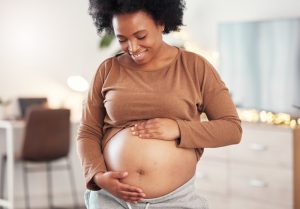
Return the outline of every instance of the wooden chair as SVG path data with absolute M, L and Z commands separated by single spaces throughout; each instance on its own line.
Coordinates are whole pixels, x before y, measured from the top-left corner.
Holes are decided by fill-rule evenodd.
M 24 184 L 26 209 L 30 209 L 30 198 L 28 184 L 28 178 L 27 173 L 31 171 L 41 171 L 25 165 L 28 163 L 46 163 L 48 197 L 48 201 L 50 208 L 54 208 L 53 202 L 51 170 L 56 169 L 67 169 L 69 172 L 69 176 L 74 204 L 74 208 L 78 208 L 75 184 L 75 180 L 72 172 L 72 168 L 68 156 L 70 149 L 70 110 L 66 109 L 53 109 L 37 107 L 28 110 L 26 114 L 25 121 L 26 121 L 23 144 L 20 156 L 16 157 L 16 162 L 22 162 Z M 1 187 L 1 195 L 3 196 L 6 162 L 6 156 L 2 157 L 1 179 L 0 183 Z M 50 164 L 53 162 L 64 158 L 66 160 L 65 164 L 56 167 Z

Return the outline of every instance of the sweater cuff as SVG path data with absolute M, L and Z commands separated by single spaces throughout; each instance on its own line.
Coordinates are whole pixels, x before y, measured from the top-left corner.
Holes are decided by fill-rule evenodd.
M 189 140 L 190 140 L 192 136 L 188 133 L 191 133 L 190 125 L 188 121 L 180 120 L 176 120 L 177 123 L 179 128 L 180 133 L 180 137 L 178 138 L 176 142 L 178 147 L 183 148 L 194 148 L 196 153 L 197 160 L 199 160 L 201 157 L 204 151 L 204 148 L 200 147 L 202 148 L 193 147 L 190 145 L 189 144 Z
M 189 147 L 188 147 L 186 139 L 188 139 L 189 133 L 188 135 L 189 131 L 189 127 L 184 120 L 179 120 L 177 119 L 176 121 L 178 125 L 180 133 L 180 136 L 177 141 L 177 146 L 183 148 L 191 148 Z
M 86 188 L 93 191 L 96 191 L 101 189 L 94 181 L 93 179 L 96 174 L 101 172 L 105 173 L 107 171 L 100 167 L 99 165 L 97 168 L 87 174 L 86 174 L 85 178 L 86 184 Z

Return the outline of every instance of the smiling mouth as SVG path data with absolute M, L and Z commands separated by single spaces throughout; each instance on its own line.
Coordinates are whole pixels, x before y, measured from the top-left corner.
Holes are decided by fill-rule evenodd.
M 132 54 L 133 57 L 138 58 L 142 56 L 144 52 L 142 52 L 138 54 Z
M 138 61 L 143 59 L 146 51 L 148 50 L 144 50 L 142 51 L 137 53 L 133 53 L 129 52 L 129 53 L 133 59 L 137 60 Z

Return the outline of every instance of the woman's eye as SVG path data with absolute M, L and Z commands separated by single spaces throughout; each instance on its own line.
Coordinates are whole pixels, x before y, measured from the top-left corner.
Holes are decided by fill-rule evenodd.
M 147 36 L 140 36 L 142 37 L 137 37 L 137 39 L 141 40 L 145 38 Z
M 122 39 L 118 39 L 119 42 L 122 43 L 126 42 L 125 38 L 124 40 Z

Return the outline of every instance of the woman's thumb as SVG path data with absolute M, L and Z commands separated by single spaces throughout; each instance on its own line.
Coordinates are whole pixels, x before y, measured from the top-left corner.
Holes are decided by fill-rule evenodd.
M 116 172 L 112 172 L 112 177 L 115 178 L 122 179 L 120 178 L 125 178 L 128 174 L 128 172 L 118 171 Z

